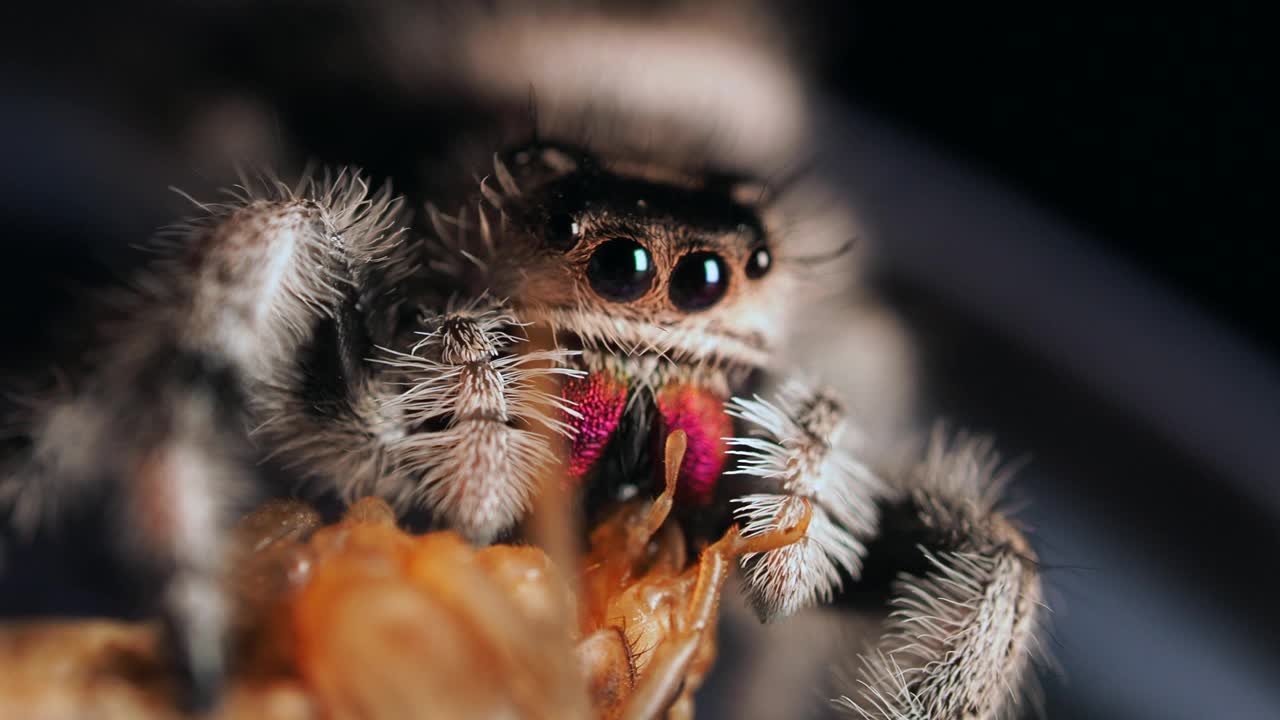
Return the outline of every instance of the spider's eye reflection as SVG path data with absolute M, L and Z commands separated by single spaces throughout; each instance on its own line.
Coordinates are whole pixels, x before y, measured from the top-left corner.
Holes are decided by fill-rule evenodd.
M 748 259 L 746 267 L 746 273 L 749 278 L 756 279 L 761 277 L 768 273 L 772 265 L 772 257 L 770 252 L 767 247 L 759 247 L 753 251 Z
M 546 229 L 546 240 L 551 247 L 558 250 L 567 251 L 577 245 L 582 233 L 582 229 L 578 220 L 572 215 L 568 213 L 555 213 L 548 218 Z
M 727 291 L 729 283 L 729 274 L 727 264 L 718 254 L 704 251 L 691 253 L 680 260 L 672 272 L 670 286 L 670 298 L 677 308 L 688 311 L 696 311 L 709 308 L 721 299 Z
M 648 250 L 635 241 L 622 238 L 615 238 L 604 243 L 595 250 L 588 263 L 587 278 L 593 290 L 603 298 L 617 302 L 631 301 L 645 294 L 652 285 L 656 272 L 652 256 Z

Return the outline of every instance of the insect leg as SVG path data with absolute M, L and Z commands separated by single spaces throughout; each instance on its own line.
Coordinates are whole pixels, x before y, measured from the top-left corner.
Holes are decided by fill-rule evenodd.
M 696 566 L 689 571 L 695 574 L 693 589 L 677 623 L 677 631 L 658 648 L 622 714 L 624 718 L 651 718 L 665 716 L 692 717 L 692 696 L 714 657 L 714 636 L 721 596 L 735 559 L 743 555 L 773 552 L 791 546 L 805 537 L 813 517 L 813 507 L 807 499 L 799 498 L 799 512 L 785 524 L 746 537 L 734 526 L 719 540 L 703 550 Z

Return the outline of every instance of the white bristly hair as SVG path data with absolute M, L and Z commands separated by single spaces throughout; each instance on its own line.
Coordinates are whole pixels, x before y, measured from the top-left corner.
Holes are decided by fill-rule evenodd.
M 11 511 L 24 529 L 51 522 L 77 496 L 86 480 L 103 474 L 101 457 L 127 458 L 122 448 L 132 443 L 137 429 L 126 418 L 144 405 L 152 418 L 179 412 L 195 387 L 173 386 L 173 396 L 155 393 L 143 398 L 133 389 L 179 351 L 211 359 L 231 370 L 248 389 L 246 401 L 256 415 L 270 419 L 293 414 L 292 389 L 298 384 L 295 359 L 319 317 L 332 317 L 348 292 L 375 272 L 393 286 L 417 268 L 399 223 L 404 203 L 386 188 L 375 190 L 355 170 L 342 170 L 289 185 L 268 176 L 246 181 L 224 202 L 192 202 L 200 211 L 195 218 L 171 226 L 143 248 L 155 256 L 128 284 L 93 294 L 93 355 L 72 373 L 76 382 L 58 380 L 51 388 L 15 391 L 15 418 L 1 422 L 0 433 L 30 433 L 31 449 L 0 469 L 0 511 Z M 219 501 L 242 496 L 242 482 L 219 482 Z
M 859 689 L 835 702 L 850 714 L 868 720 L 896 720 L 953 717 L 989 720 L 1014 716 L 1022 699 L 1025 676 L 1033 658 L 1044 656 L 1038 642 L 1041 589 L 1036 557 L 1016 525 L 994 510 L 994 499 L 1009 473 L 1000 471 L 989 443 L 962 438 L 949 445 L 941 431 L 935 433 L 925 460 L 907 472 L 903 483 L 925 526 L 962 539 L 952 548 L 922 550 L 930 568 L 921 576 L 904 574 L 894 584 L 889 623 L 874 652 L 861 657 L 844 679 Z
M 404 203 L 385 186 L 375 191 L 357 171 L 344 169 L 315 178 L 307 178 L 292 187 L 271 177 L 249 180 L 229 193 L 232 200 L 222 203 L 196 203 L 204 215 L 167 229 L 149 247 L 160 255 L 123 298 L 107 298 L 122 303 L 130 314 L 134 306 L 149 314 L 182 314 L 171 321 L 187 345 L 228 355 L 256 382 L 288 383 L 270 369 L 290 368 L 297 349 L 309 336 L 315 317 L 331 317 L 349 288 L 366 286 L 372 273 L 382 274 L 382 284 L 394 288 L 416 271 L 417 262 L 399 224 Z M 195 273 L 186 268 L 198 259 Z
M 729 473 L 752 476 L 777 484 L 780 492 L 754 494 L 735 499 L 735 516 L 744 523 L 743 534 L 749 536 L 782 527 L 794 521 L 803 504 L 797 498 L 813 500 L 813 515 L 806 537 L 793 545 L 742 559 L 749 597 L 762 619 L 785 616 L 818 601 L 828 601 L 841 584 L 842 572 L 857 577 L 865 549 L 859 538 L 870 537 L 876 530 L 877 517 L 873 499 L 885 493 L 883 486 L 870 470 L 844 453 L 838 446 L 847 427 L 841 406 L 830 395 L 794 381 L 781 388 L 777 404 L 764 400 L 735 398 L 726 405 L 727 413 L 752 425 L 758 436 L 728 439 L 731 454 L 739 457 L 738 466 Z
M 536 388 L 538 380 L 549 376 L 577 377 L 586 373 L 564 366 L 574 352 L 547 349 L 512 355 L 510 348 L 522 340 L 510 332 L 521 325 L 501 307 L 476 310 L 474 306 L 428 320 L 432 327 L 408 354 L 384 349 L 381 361 L 407 378 L 404 390 L 386 402 L 382 412 L 412 426 L 444 421 L 443 430 L 412 432 L 397 440 L 392 450 L 404 472 L 419 479 L 401 493 L 400 502 L 426 505 L 474 542 L 487 543 L 526 513 L 538 468 L 554 459 L 545 438 L 527 426 L 535 423 L 564 436 L 571 435 L 571 426 L 555 417 L 560 414 L 577 415 L 570 403 Z

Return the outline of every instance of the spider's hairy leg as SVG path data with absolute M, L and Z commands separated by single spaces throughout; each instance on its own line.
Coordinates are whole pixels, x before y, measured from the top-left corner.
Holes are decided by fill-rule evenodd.
M 121 341 L 74 395 L 32 408 L 26 452 L 5 459 L 9 518 L 19 531 L 32 532 L 37 524 L 56 525 L 78 507 L 97 502 L 102 509 L 107 545 L 124 560 L 121 567 L 139 597 L 146 597 L 163 616 L 169 650 L 185 684 L 184 701 L 198 708 L 217 698 L 223 674 L 223 646 L 227 609 L 221 587 L 222 530 L 229 503 L 245 488 L 243 466 L 248 458 L 240 413 L 243 395 L 231 367 L 209 355 L 184 348 L 162 334 Z
M 1023 699 L 1029 666 L 1041 653 L 1037 634 L 1042 615 L 1041 588 L 1037 559 L 1018 525 L 994 508 L 1008 473 L 1000 473 L 989 443 L 960 438 L 949 443 L 940 430 L 933 436 L 923 461 L 888 476 L 895 491 L 885 512 L 883 534 L 890 540 L 878 549 L 891 556 L 897 578 L 892 583 L 883 633 L 838 679 L 846 694 L 836 704 L 854 717 L 879 720 L 906 718 L 961 717 L 988 720 L 1013 716 Z M 868 563 L 876 561 L 874 547 Z
M 729 440 L 730 454 L 738 456 L 737 468 L 729 473 L 756 477 L 768 490 L 737 498 L 735 514 L 746 538 L 795 524 L 811 505 L 811 518 L 804 537 L 793 545 L 742 557 L 747 594 L 759 617 L 768 620 L 789 615 L 806 606 L 831 600 L 845 576 L 856 577 L 865 551 L 864 540 L 875 533 L 877 522 L 876 499 L 885 493 L 884 485 L 864 466 L 852 458 L 841 444 L 847 427 L 842 405 L 830 392 L 793 381 L 783 386 L 776 401 L 736 398 L 728 403 L 727 412 L 747 424 L 750 435 Z
M 566 400 L 538 388 L 541 379 L 582 376 L 584 372 L 564 366 L 570 352 L 554 348 L 529 350 L 522 332 L 524 325 L 501 304 L 484 301 L 428 319 L 425 335 L 408 353 L 389 352 L 378 361 L 403 378 L 403 392 L 390 401 L 388 410 L 413 428 L 394 448 L 398 466 L 412 479 L 396 494 L 397 505 L 423 505 L 478 545 L 488 543 L 513 526 L 529 510 L 539 468 L 555 461 L 546 437 L 531 425 L 535 424 L 567 436 L 571 428 L 558 417 L 577 414 Z
M 230 204 L 202 206 L 208 215 L 181 228 L 181 237 L 126 290 L 106 299 L 112 311 L 100 326 L 82 377 L 58 399 L 34 405 L 22 429 L 29 439 L 7 480 L 14 520 L 29 526 L 56 519 L 57 508 L 92 490 L 110 498 L 122 551 L 144 579 L 157 584 L 156 603 L 166 622 L 176 664 L 185 670 L 188 700 L 199 706 L 216 701 L 224 671 L 225 605 L 221 584 L 224 537 L 232 509 L 250 487 L 253 466 L 246 432 L 258 405 L 295 372 L 295 356 L 322 318 L 334 315 L 344 298 L 344 283 L 360 263 L 379 252 L 375 242 L 396 204 L 384 196 L 369 197 L 363 184 L 349 178 L 301 192 L 272 188 L 262 195 L 243 195 Z

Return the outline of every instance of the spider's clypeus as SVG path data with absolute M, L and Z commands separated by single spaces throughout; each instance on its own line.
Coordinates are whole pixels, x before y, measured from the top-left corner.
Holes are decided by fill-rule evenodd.
M 673 510 L 697 548 L 737 523 L 745 537 L 779 531 L 811 512 L 801 541 L 742 559 L 742 587 L 761 619 L 774 620 L 861 587 L 883 624 L 865 643 L 848 647 L 849 675 L 839 706 L 862 717 L 997 717 L 1013 711 L 1034 644 L 1040 594 L 1035 558 L 1017 527 L 994 509 L 1000 482 L 983 444 L 934 438 L 921 460 L 879 473 L 863 464 L 835 392 L 786 378 L 776 359 L 788 321 L 802 311 L 810 262 L 789 244 L 787 211 L 766 185 L 750 178 L 537 139 L 496 152 L 486 176 L 455 211 L 427 207 L 423 231 L 411 230 L 402 200 L 349 172 L 291 187 L 271 181 L 245 187 L 182 227 L 132 287 L 110 298 L 91 351 L 66 380 L 29 395 L 16 424 L 17 449 L 5 459 L 0 495 L 17 525 L 35 526 L 88 484 L 107 485 L 121 500 L 122 542 L 149 575 L 162 578 L 159 604 L 194 695 L 212 697 L 224 670 L 225 603 L 218 581 L 228 516 L 262 457 L 345 501 L 378 495 L 403 514 L 457 530 L 476 545 L 518 538 L 541 468 L 561 459 L 588 517 L 633 496 L 661 491 L 661 442 L 678 429 L 689 439 Z M 568 458 L 556 458 L 547 437 L 564 435 Z M 864 563 L 877 565 L 876 581 L 861 579 Z

